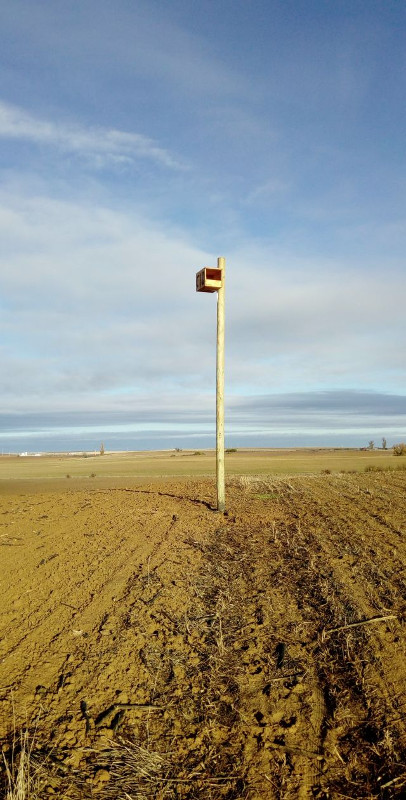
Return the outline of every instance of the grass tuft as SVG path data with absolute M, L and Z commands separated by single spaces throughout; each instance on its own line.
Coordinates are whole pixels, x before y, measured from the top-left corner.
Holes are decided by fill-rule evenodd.
M 39 800 L 40 796 L 39 794 L 41 781 L 41 769 L 35 762 L 32 757 L 35 735 L 30 736 L 29 731 L 26 729 L 21 731 L 20 736 L 14 735 L 11 750 L 7 753 L 2 746 L 3 787 L 5 800 Z

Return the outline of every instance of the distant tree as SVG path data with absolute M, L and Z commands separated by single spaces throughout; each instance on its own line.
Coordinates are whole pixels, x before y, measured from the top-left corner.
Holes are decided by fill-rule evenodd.
M 369 440 L 368 446 L 368 450 L 374 450 L 375 445 L 373 440 L 371 440 L 370 442 Z
M 383 437 L 382 440 L 382 448 L 383 450 L 387 450 L 387 441 L 385 437 Z
M 100 454 L 102 457 L 105 453 L 105 449 L 104 444 L 102 441 L 100 448 Z
M 402 442 L 394 445 L 393 448 L 394 455 L 399 456 L 401 456 L 406 455 L 406 443 Z

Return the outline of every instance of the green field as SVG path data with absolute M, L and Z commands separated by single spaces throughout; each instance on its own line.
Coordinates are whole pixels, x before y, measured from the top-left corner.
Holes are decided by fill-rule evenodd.
M 63 454 L 34 456 L 0 456 L 0 488 L 4 491 L 10 490 L 12 484 L 22 490 L 37 483 L 42 488 L 61 487 L 61 483 L 72 490 L 79 485 L 105 486 L 157 479 L 211 477 L 215 475 L 215 452 L 211 450 L 197 451 L 185 451 L 111 452 L 101 456 L 97 454 L 67 455 Z M 241 449 L 226 455 L 226 476 L 249 475 L 274 475 L 319 474 L 327 470 L 336 473 L 344 471 L 363 472 L 367 467 L 393 468 L 402 467 L 406 459 L 394 456 L 392 450 L 361 451 L 357 449 L 300 448 L 284 449 Z

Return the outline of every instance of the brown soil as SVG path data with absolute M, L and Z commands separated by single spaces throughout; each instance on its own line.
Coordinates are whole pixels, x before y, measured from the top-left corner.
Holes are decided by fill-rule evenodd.
M 224 799 L 388 798 L 406 796 L 406 664 L 404 619 L 406 602 L 405 471 L 249 481 L 236 479 L 227 489 L 227 514 L 213 512 L 214 486 L 208 481 L 109 489 L 4 495 L 0 500 L 0 589 L 0 736 L 7 755 L 13 732 L 25 726 L 33 736 L 31 758 L 40 778 L 35 797 L 97 798 Z

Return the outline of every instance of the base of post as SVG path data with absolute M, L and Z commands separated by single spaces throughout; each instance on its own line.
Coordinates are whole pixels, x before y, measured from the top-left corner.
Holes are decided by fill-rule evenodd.
M 225 511 L 225 503 L 219 503 L 217 508 L 217 512 L 222 513 L 226 512 Z

